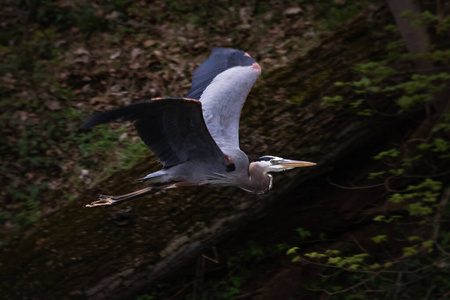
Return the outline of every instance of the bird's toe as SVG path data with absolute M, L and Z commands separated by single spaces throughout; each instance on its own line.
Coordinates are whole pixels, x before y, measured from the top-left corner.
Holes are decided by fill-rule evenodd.
M 100 194 L 99 196 L 99 200 L 91 202 L 91 203 L 84 206 L 87 208 L 97 207 L 104 206 L 110 206 L 115 204 L 114 197 L 112 196 L 104 195 Z

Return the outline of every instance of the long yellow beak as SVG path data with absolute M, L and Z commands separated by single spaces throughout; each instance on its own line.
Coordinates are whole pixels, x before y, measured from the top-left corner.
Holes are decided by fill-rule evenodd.
M 304 167 L 315 166 L 316 164 L 316 163 L 304 161 L 299 161 L 286 159 L 282 159 L 284 160 L 279 164 L 282 165 L 284 167 L 289 168 Z

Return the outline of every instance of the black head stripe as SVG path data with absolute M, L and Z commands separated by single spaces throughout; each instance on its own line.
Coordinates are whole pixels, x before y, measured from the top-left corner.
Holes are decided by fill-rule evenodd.
M 269 161 L 275 158 L 271 156 L 264 156 L 262 157 L 261 157 L 255 160 L 255 162 L 260 161 Z

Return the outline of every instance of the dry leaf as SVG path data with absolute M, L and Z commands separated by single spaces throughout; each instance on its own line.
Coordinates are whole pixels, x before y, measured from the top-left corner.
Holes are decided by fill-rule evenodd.
M 104 102 L 107 102 L 107 98 L 105 97 L 99 96 L 101 97 L 95 97 L 90 99 L 90 103 L 93 104 Z
M 130 65 L 130 69 L 131 69 L 135 70 L 140 68 L 141 66 L 142 65 L 138 62 L 136 62 Z
M 117 11 L 115 11 L 111 12 L 112 13 L 106 15 L 105 18 L 106 19 L 111 20 L 115 20 L 117 19 L 119 15 Z
M 57 110 L 61 110 L 61 105 L 59 101 L 55 100 L 47 100 L 45 104 L 47 108 L 53 111 Z
M 131 62 L 133 62 L 136 58 L 138 56 L 142 53 L 142 50 L 139 48 L 133 48 L 131 52 Z
M 90 90 L 90 84 L 85 84 L 87 85 L 84 85 L 81 89 L 82 92 L 86 92 Z
M 153 52 L 156 56 L 161 57 L 163 56 L 163 52 L 160 50 L 154 50 Z
M 82 63 L 87 64 L 89 61 L 89 57 L 87 55 L 83 55 L 83 56 L 78 57 L 73 60 L 76 63 Z
M 287 8 L 284 12 L 285 15 L 290 16 L 296 15 L 300 13 L 303 10 L 299 7 L 289 7 L 291 8 Z
M 28 113 L 25 111 L 17 111 L 14 115 L 13 119 L 18 119 L 22 121 L 27 120 L 28 118 Z
M 73 53 L 77 55 L 89 55 L 89 53 L 85 48 L 81 47 L 81 48 L 76 49 Z
M 118 140 L 122 142 L 123 141 L 127 138 L 128 134 L 126 132 L 122 134 L 121 134 L 118 139 Z
M 119 50 L 117 51 L 111 55 L 110 54 L 110 59 L 111 59 L 113 60 L 117 58 L 121 55 L 121 51 Z
M 116 93 L 120 91 L 122 87 L 119 85 L 114 85 L 110 87 L 110 90 L 112 93 Z
M 143 46 L 146 48 L 150 47 L 156 44 L 156 41 L 152 40 L 147 40 L 143 42 Z
M 250 14 L 250 8 L 248 7 L 242 7 L 239 11 L 239 16 L 241 20 L 242 24 L 241 27 L 244 26 L 246 27 L 249 26 L 249 22 L 251 19 L 252 18 Z

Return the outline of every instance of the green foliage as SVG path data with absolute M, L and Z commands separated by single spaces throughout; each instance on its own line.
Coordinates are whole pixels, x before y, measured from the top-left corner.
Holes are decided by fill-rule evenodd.
M 412 203 L 408 205 L 408 210 L 411 216 L 423 216 L 431 214 L 433 211 L 434 210 L 430 207 L 424 205 L 420 202 L 415 202 L 417 203 Z
M 386 242 L 388 239 L 387 235 L 378 235 L 371 238 L 376 244 L 377 242 L 377 244 Z
M 426 58 L 435 62 L 438 63 L 446 64 L 450 63 L 450 50 L 436 50 L 426 54 L 425 57 Z
M 396 71 L 391 67 L 380 62 L 369 62 L 365 63 L 361 63 L 356 65 L 353 69 L 358 73 L 365 74 L 372 79 L 365 78 L 366 84 L 365 86 L 370 86 L 371 82 L 376 83 L 381 83 L 386 79 L 396 74 Z M 353 84 L 354 86 L 358 86 L 354 83 Z
M 326 96 L 322 98 L 322 104 L 325 106 L 333 106 L 343 101 L 343 97 L 341 96 L 336 96 L 330 97 Z
M 375 217 L 374 216 L 373 221 L 378 222 L 391 223 L 402 218 L 402 216 L 400 215 L 395 215 L 389 216 L 383 215 L 379 215 Z
M 429 178 L 426 179 L 417 185 L 411 185 L 406 188 L 407 191 L 412 191 L 429 190 L 437 192 L 441 190 L 442 188 L 442 182 L 433 180 Z
M 327 249 L 324 253 L 317 252 L 303 253 L 303 257 L 304 256 L 309 259 L 316 259 L 324 261 L 324 265 L 352 270 L 356 270 L 361 268 L 366 264 L 366 260 L 370 255 L 366 253 L 361 253 L 348 256 L 343 256 L 340 250 L 332 249 Z M 302 255 L 295 255 L 291 260 L 291 262 L 298 262 L 306 260 L 300 256 Z M 289 251 L 285 254 L 289 255 L 296 254 L 295 251 Z
M 397 149 L 394 148 L 392 149 L 378 153 L 375 157 L 374 155 L 374 159 L 379 160 L 380 160 L 386 157 L 398 157 L 400 153 Z
M 450 60 L 450 50 L 446 49 L 437 49 L 424 54 L 417 54 L 413 55 L 405 52 L 405 47 L 402 41 L 390 43 L 387 47 L 388 55 L 385 59 L 378 61 L 373 61 L 357 64 L 354 68 L 354 72 L 357 78 L 353 81 L 347 82 L 335 82 L 335 87 L 343 89 L 346 93 L 350 90 L 353 95 L 345 96 L 348 102 L 344 101 L 344 97 L 340 95 L 333 96 L 329 95 L 322 97 L 322 103 L 324 106 L 331 107 L 338 105 L 349 105 L 356 110 L 356 114 L 363 116 L 371 116 L 377 111 L 365 104 L 373 98 L 383 98 L 387 101 L 394 101 L 397 105 L 397 114 L 399 114 L 418 109 L 422 109 L 424 104 L 429 103 L 437 95 L 450 85 L 450 72 L 441 72 L 437 74 L 414 74 L 412 68 L 410 68 L 410 74 L 406 73 L 404 69 L 397 69 L 393 67 L 393 62 L 399 59 L 410 61 L 412 66 L 412 61 L 416 59 L 427 59 L 437 63 L 442 63 L 447 64 Z M 424 12 L 423 19 L 436 24 L 437 16 L 433 16 L 429 12 Z M 350 100 L 357 96 L 360 99 Z
M 224 291 L 222 294 L 222 299 L 232 299 L 234 295 L 236 295 L 240 293 L 240 288 L 242 285 L 242 278 L 241 278 L 237 276 L 236 277 L 232 277 L 228 280 L 231 284 L 231 286 L 228 286 Z
M 391 86 L 385 89 L 386 92 L 400 91 L 404 94 L 397 99 L 397 104 L 404 110 L 409 110 L 421 104 L 431 101 L 434 95 L 444 90 L 448 85 L 450 81 L 450 73 L 442 72 L 435 75 L 424 75 L 414 74 L 410 77 L 410 81 Z
M 309 252 L 311 253 L 306 253 L 303 255 L 309 258 L 323 258 L 327 257 L 327 255 L 323 253 L 313 252 Z M 288 253 L 286 254 L 290 254 L 292 253 Z
M 286 251 L 287 256 L 288 255 L 297 253 L 297 250 L 301 249 L 298 247 L 293 247 L 289 249 Z
M 343 255 L 343 251 L 329 249 L 322 252 L 298 253 L 289 253 L 292 262 L 305 264 L 312 263 L 322 266 L 321 275 L 318 279 L 310 282 L 307 287 L 313 291 L 324 292 L 335 299 L 377 299 L 388 299 L 392 298 L 391 292 L 395 289 L 400 298 L 404 298 L 431 293 L 437 298 L 447 292 L 450 285 L 448 278 L 450 272 L 446 266 L 450 261 L 447 255 L 436 260 L 436 255 L 434 245 L 437 241 L 431 240 L 423 240 L 418 236 L 410 236 L 407 240 L 411 243 L 401 248 L 401 255 L 397 258 L 390 257 L 387 261 L 373 262 L 377 255 L 372 256 L 367 253 L 362 253 Z M 450 245 L 450 234 L 442 232 L 438 241 L 442 249 L 448 249 Z M 388 240 L 386 235 L 379 235 L 372 238 L 375 243 L 386 243 Z M 445 287 L 438 290 L 429 290 L 432 285 Z
M 442 189 L 442 182 L 433 180 L 428 178 L 416 185 L 409 185 L 403 193 L 396 193 L 392 194 L 388 200 L 390 202 L 399 204 L 400 203 L 409 202 L 408 207 L 409 214 L 412 216 L 423 216 L 431 214 L 433 211 L 433 207 L 429 206 L 436 202 Z M 411 201 L 417 201 L 412 203 Z
M 301 228 L 297 228 L 296 230 L 301 237 L 302 238 L 304 239 L 311 236 L 312 234 L 311 232 L 305 229 L 300 227 Z
M 418 253 L 416 249 L 416 247 L 404 247 L 403 250 L 403 256 L 407 257 L 408 256 L 416 255 Z
M 450 16 L 443 16 L 439 17 L 428 10 L 423 11 L 423 12 L 415 14 L 410 11 L 406 11 L 402 12 L 401 17 L 406 18 L 412 20 L 412 27 L 421 27 L 429 25 L 435 26 L 437 34 L 441 34 L 448 31 L 450 28 Z
M 416 147 L 420 150 L 428 150 L 440 154 L 439 157 L 442 158 L 449 158 L 450 156 L 450 141 L 446 140 L 442 138 L 435 138 L 431 141 L 426 143 L 421 143 Z M 441 124 L 440 128 L 446 128 L 446 124 Z
M 369 179 L 373 179 L 376 178 L 381 177 L 386 174 L 386 171 L 381 171 L 377 172 L 373 172 L 369 173 L 368 177 Z

